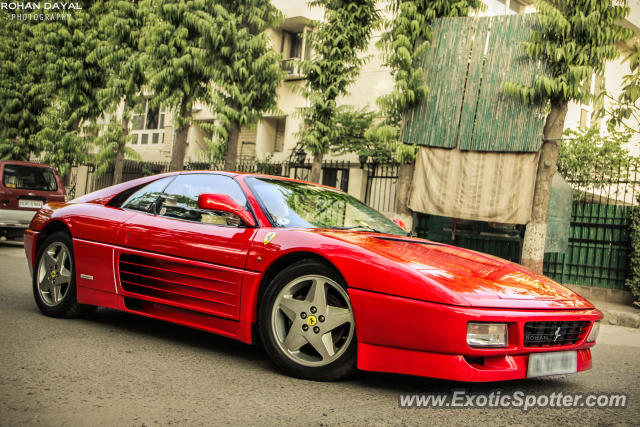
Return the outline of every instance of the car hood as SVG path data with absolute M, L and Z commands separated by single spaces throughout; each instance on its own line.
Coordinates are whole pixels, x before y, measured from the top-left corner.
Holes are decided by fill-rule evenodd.
M 415 238 L 368 233 L 353 233 L 327 232 L 331 237 L 360 246 L 362 248 L 418 271 L 436 284 L 464 299 L 470 306 L 498 308 L 557 309 L 590 309 L 594 306 L 579 295 L 548 278 L 529 271 L 517 264 L 492 256 L 456 247 Z

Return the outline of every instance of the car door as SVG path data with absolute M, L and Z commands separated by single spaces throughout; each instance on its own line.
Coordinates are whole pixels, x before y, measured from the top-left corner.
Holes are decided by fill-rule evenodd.
M 118 288 L 114 273 L 116 266 L 117 254 L 125 243 L 126 236 L 124 228 L 125 221 L 136 214 L 136 209 L 143 209 L 159 197 L 163 190 L 175 177 L 170 177 L 156 180 L 136 191 L 128 200 L 132 201 L 129 209 L 95 203 L 80 204 L 76 206 L 76 211 L 71 220 L 74 254 L 76 262 L 76 277 L 78 289 L 78 297 L 83 303 L 110 306 L 114 305 L 102 300 L 110 296 L 103 293 L 114 295 L 118 293 Z
M 176 176 L 155 201 L 141 209 L 124 224 L 126 249 L 119 255 L 118 273 L 123 293 L 174 306 L 235 320 L 239 317 L 241 283 L 248 250 L 256 229 L 244 226 L 236 215 L 202 210 L 197 207 L 198 195 L 206 193 L 227 194 L 242 206 L 248 206 L 246 198 L 238 182 L 225 175 L 201 173 L 188 173 Z

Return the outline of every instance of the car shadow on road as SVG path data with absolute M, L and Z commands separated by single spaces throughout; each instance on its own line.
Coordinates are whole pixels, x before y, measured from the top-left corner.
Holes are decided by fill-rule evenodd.
M 85 316 L 84 320 L 107 327 L 120 329 L 128 333 L 169 340 L 182 346 L 187 346 L 204 351 L 221 354 L 232 359 L 245 361 L 253 369 L 258 368 L 267 372 L 275 372 L 276 368 L 270 362 L 260 344 L 245 344 L 229 338 L 163 321 L 109 309 L 100 308 L 94 313 Z M 511 392 L 524 389 L 537 391 L 556 390 L 567 386 L 562 378 L 552 378 L 483 383 L 469 383 L 443 380 L 405 375 L 358 371 L 343 382 L 366 389 L 383 389 L 387 391 L 401 393 L 446 393 L 456 390 L 463 389 L 471 393 L 489 393 L 493 391 Z

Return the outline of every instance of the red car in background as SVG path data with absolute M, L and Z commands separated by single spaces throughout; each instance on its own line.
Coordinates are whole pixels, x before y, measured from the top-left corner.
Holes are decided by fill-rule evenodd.
M 66 193 L 61 178 L 50 165 L 16 161 L 0 161 L 0 236 L 8 239 L 21 238 L 38 209 L 46 203 L 53 202 L 64 202 Z
M 389 219 L 345 193 L 332 188 L 284 178 L 247 174 L 198 171 L 170 173 L 138 179 L 94 192 L 66 203 L 48 203 L 37 213 L 25 235 L 25 251 L 32 271 L 34 296 L 40 311 L 53 317 L 71 317 L 98 305 L 205 330 L 249 343 L 259 340 L 276 366 L 289 375 L 316 380 L 340 379 L 357 369 L 469 381 L 494 381 L 572 373 L 592 368 L 591 348 L 595 343 L 601 314 L 586 300 L 552 280 L 495 257 L 413 237 Z

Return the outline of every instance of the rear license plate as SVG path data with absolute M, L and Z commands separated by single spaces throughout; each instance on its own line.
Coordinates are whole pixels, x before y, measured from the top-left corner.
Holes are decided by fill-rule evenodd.
M 19 199 L 18 202 L 19 207 L 24 208 L 41 208 L 43 204 L 43 202 L 39 200 L 31 200 Z
M 561 351 L 563 352 L 535 353 L 529 355 L 527 377 L 537 377 L 551 375 L 556 375 L 573 373 L 577 372 L 577 351 Z

